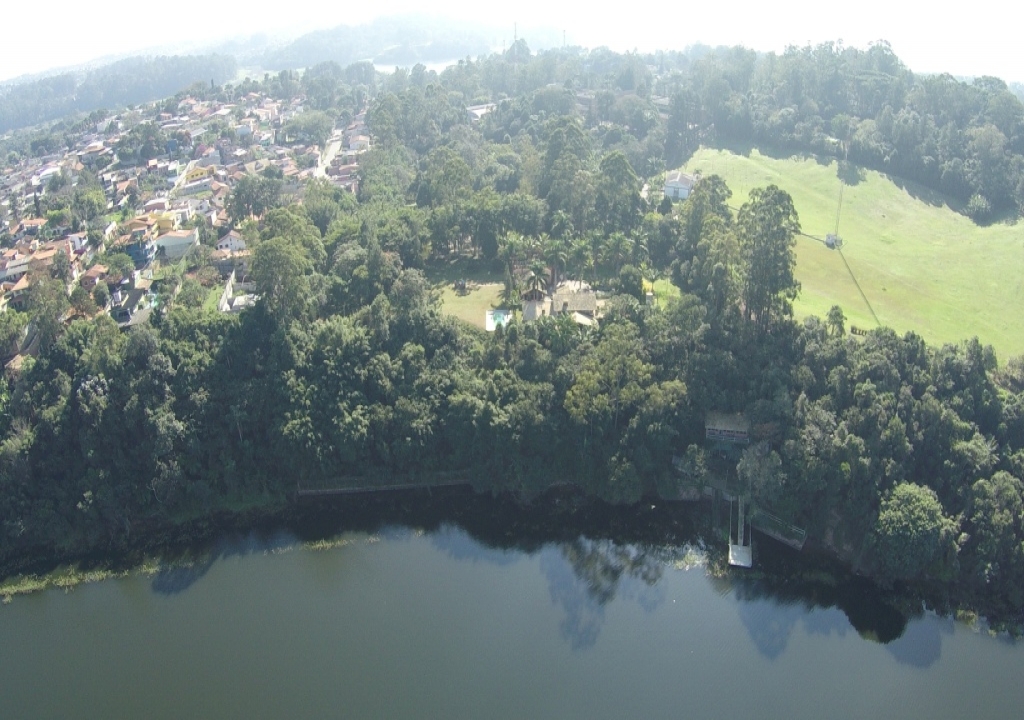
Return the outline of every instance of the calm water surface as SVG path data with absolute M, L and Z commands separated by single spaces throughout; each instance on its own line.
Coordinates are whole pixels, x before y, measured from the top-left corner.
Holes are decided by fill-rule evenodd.
M 240 540 L 222 547 L 211 562 L 196 568 L 16 598 L 0 609 L 0 714 L 2 718 L 657 718 L 1014 718 L 1024 706 L 1024 647 L 930 615 L 910 622 L 898 639 L 885 645 L 862 638 L 841 609 L 809 609 L 815 603 L 783 601 L 741 577 L 711 579 L 693 547 L 642 549 L 601 539 L 549 544 L 532 553 L 486 548 L 458 529 L 444 527 L 428 534 L 404 530 L 344 535 L 337 546 L 314 551 L 284 536 L 268 541 Z

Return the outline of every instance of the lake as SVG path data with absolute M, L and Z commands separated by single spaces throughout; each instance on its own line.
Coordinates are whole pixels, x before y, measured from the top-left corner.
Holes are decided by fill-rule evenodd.
M 15 598 L 0 609 L 0 717 L 7 718 L 610 718 L 1013 718 L 1024 704 L 1024 646 L 930 614 L 906 622 L 866 585 L 851 581 L 792 582 L 757 571 L 723 571 L 699 539 L 665 546 L 586 536 L 533 543 L 528 549 L 483 544 L 459 526 L 441 523 L 425 531 L 398 528 L 343 533 L 314 544 L 285 531 L 224 538 L 190 567 Z M 773 542 L 759 537 L 759 564 L 772 562 Z

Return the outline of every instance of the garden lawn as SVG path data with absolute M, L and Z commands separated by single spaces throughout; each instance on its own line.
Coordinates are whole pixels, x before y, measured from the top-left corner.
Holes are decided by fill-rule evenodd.
M 839 231 L 844 243 L 842 253 L 826 248 L 821 242 L 805 237 L 798 238 L 796 275 L 803 288 L 794 308 L 798 316 L 825 315 L 832 305 L 840 304 L 850 323 L 864 329 L 876 326 L 868 302 L 881 323 L 901 333 L 912 330 L 932 343 L 958 342 L 974 336 L 995 347 L 1002 363 L 1011 356 L 1024 354 L 1024 324 L 1017 312 L 1024 301 L 1024 226 L 1004 223 L 982 228 L 951 209 L 943 196 L 931 190 L 869 170 L 857 169 L 844 191 Z M 836 160 L 826 164 L 807 157 L 772 158 L 753 150 L 741 155 L 725 150 L 702 148 L 686 165 L 687 171 L 721 175 L 734 193 L 730 204 L 739 208 L 752 188 L 775 184 L 792 195 L 804 233 L 823 239 L 835 226 L 840 184 Z M 866 303 L 851 276 L 851 271 L 867 299 Z
M 470 267 L 469 263 L 459 262 L 440 266 L 429 267 L 424 274 L 434 290 L 439 293 L 443 311 L 479 328 L 485 328 L 485 315 L 487 310 L 501 307 L 500 297 L 503 286 L 503 276 L 488 269 L 476 267 Z M 467 293 L 461 295 L 454 290 L 454 282 L 459 279 L 465 279 L 470 287 Z
M 224 286 L 215 286 L 210 288 L 202 307 L 204 311 L 217 311 L 219 304 L 219 302 L 224 290 Z

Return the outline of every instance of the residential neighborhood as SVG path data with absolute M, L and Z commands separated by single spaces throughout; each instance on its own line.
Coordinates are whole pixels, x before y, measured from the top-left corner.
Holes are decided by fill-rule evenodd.
M 302 185 L 316 177 L 353 194 L 358 188 L 359 159 L 371 146 L 364 110 L 354 114 L 346 126 L 334 128 L 322 145 L 291 130 L 308 110 L 301 94 L 285 101 L 255 90 L 226 103 L 187 95 L 180 100 L 152 103 L 100 118 L 73 138 L 67 151 L 26 158 L 0 178 L 0 307 L 24 310 L 34 280 L 42 276 L 60 279 L 69 295 L 87 293 L 94 303 L 79 302 L 77 312 L 88 314 L 106 312 L 124 328 L 145 321 L 151 310 L 173 299 L 181 287 L 182 274 L 199 278 L 210 294 L 210 307 L 231 308 L 221 297 L 232 276 L 244 282 L 250 252 L 227 203 L 233 189 L 247 176 L 274 178 L 283 197 L 297 196 Z M 102 261 L 119 256 L 131 259 L 124 267 L 111 268 Z M 63 319 L 68 320 L 77 313 L 73 306 Z

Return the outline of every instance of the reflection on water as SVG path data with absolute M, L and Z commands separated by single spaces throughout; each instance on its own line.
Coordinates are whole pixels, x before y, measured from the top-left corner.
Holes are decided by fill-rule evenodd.
M 795 605 L 779 604 L 758 600 L 754 601 L 741 601 L 739 605 L 740 618 L 761 655 L 774 660 L 784 652 L 793 629 L 806 613 L 806 609 Z
M 454 525 L 444 525 L 430 535 L 432 545 L 456 560 L 470 560 L 474 562 L 482 562 L 499 566 L 509 565 L 518 561 L 521 557 L 520 553 L 504 549 L 487 546 L 473 539 L 469 534 Z
M 549 515 L 497 503 L 477 514 L 449 498 L 431 506 L 422 525 L 411 515 L 359 513 L 357 531 L 324 523 L 330 532 L 314 533 L 298 522 L 286 531 L 233 536 L 173 558 L 177 563 L 153 579 L 131 578 L 89 586 L 66 597 L 57 591 L 18 599 L 0 611 L 0 717 L 276 718 L 280 717 L 487 718 L 763 717 L 810 718 L 896 717 L 920 720 L 957 716 L 1015 717 L 1024 698 L 1018 680 L 1021 654 L 932 615 L 907 620 L 913 604 L 836 570 L 811 556 L 774 550 L 760 537 L 755 571 L 733 571 L 722 558 L 722 538 L 686 518 L 686 508 L 660 514 L 565 504 Z
M 541 552 L 540 564 L 547 581 L 552 600 L 566 614 L 560 625 L 562 635 L 574 650 L 590 647 L 596 642 L 604 619 L 604 606 L 619 596 L 624 599 L 636 601 L 645 612 L 651 612 L 665 600 L 665 589 L 659 583 L 665 570 L 679 553 L 673 548 L 644 547 L 617 543 L 611 540 L 594 540 L 582 537 L 572 542 L 546 548 Z
M 589 591 L 586 580 L 579 576 L 561 553 L 554 548 L 549 548 L 541 552 L 541 569 L 547 581 L 552 601 L 561 607 L 564 613 L 564 617 L 559 626 L 562 636 L 574 650 L 590 647 L 596 642 L 604 617 L 603 603 Z
M 226 536 L 211 544 L 187 549 L 177 554 L 167 556 L 163 558 L 163 566 L 153 579 L 151 585 L 153 591 L 162 595 L 173 595 L 185 591 L 205 576 L 217 561 L 235 557 L 242 557 L 253 554 L 279 551 L 294 546 L 297 538 L 289 532 L 280 531 L 269 534 L 250 533 L 243 535 L 234 535 Z
M 661 579 L 668 568 L 692 565 L 694 557 L 707 558 L 715 570 L 708 579 L 721 595 L 731 594 L 738 602 L 739 617 L 760 654 L 772 660 L 784 654 L 795 627 L 815 635 L 843 635 L 852 627 L 862 638 L 883 643 L 899 640 L 889 651 L 899 662 L 924 667 L 940 658 L 941 640 L 936 625 L 916 623 L 906 636 L 908 618 L 872 584 L 833 567 L 811 566 L 807 558 L 763 538 L 759 541 L 758 566 L 755 572 L 725 568 L 704 509 L 678 506 L 615 508 L 567 496 L 527 508 L 504 499 L 453 495 L 380 502 L 374 499 L 350 501 L 328 511 L 311 513 L 285 531 L 229 537 L 201 550 L 192 549 L 174 560 L 152 580 L 153 591 L 163 594 L 181 593 L 203 577 L 218 560 L 281 549 L 302 540 L 319 540 L 355 530 L 397 540 L 409 537 L 414 532 L 427 534 L 433 546 L 456 560 L 506 566 L 537 553 L 552 601 L 564 614 L 559 630 L 574 651 L 595 645 L 605 619 L 605 606 L 617 598 L 634 602 L 650 613 L 666 600 Z
M 351 532 L 362 532 L 397 541 L 425 533 L 432 546 L 455 560 L 505 567 L 536 554 L 552 603 L 562 611 L 561 635 L 574 651 L 593 647 L 600 636 L 607 606 L 616 600 L 633 602 L 649 614 L 665 604 L 665 570 L 708 564 L 708 580 L 720 594 L 735 598 L 739 617 L 758 653 L 772 661 L 785 654 L 795 628 L 811 635 L 844 635 L 851 627 L 864 639 L 889 644 L 889 653 L 900 663 L 926 668 L 941 658 L 942 626 L 939 622 L 908 622 L 908 616 L 898 608 L 917 607 L 912 603 L 891 598 L 865 580 L 850 575 L 824 561 L 795 553 L 764 538 L 758 538 L 758 566 L 753 572 L 727 568 L 721 556 L 722 544 L 709 524 L 707 508 L 670 505 L 618 508 L 560 495 L 528 508 L 506 498 L 440 493 L 434 496 L 380 500 L 359 498 L 328 509 L 313 508 L 293 520 L 286 529 L 226 537 L 208 546 L 192 548 L 165 559 L 165 568 L 152 579 L 151 589 L 162 596 L 183 593 L 204 577 L 219 560 L 285 550 L 300 542 L 321 541 Z
M 941 655 L 942 635 L 953 636 L 953 620 L 929 617 L 908 624 L 902 635 L 886 645 L 887 649 L 899 663 L 925 669 L 938 661 Z

